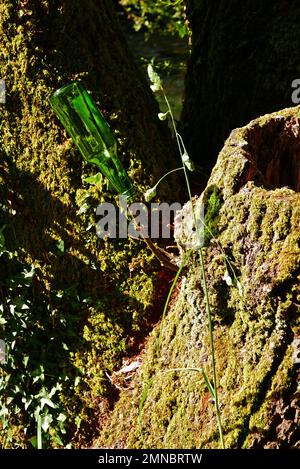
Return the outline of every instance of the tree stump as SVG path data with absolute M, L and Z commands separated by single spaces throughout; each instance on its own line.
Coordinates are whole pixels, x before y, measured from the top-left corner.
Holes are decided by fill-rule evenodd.
M 220 202 L 220 211 L 214 214 L 217 229 L 213 238 L 207 241 L 204 251 L 210 302 L 212 306 L 221 415 L 226 448 L 300 448 L 299 422 L 300 404 L 299 384 L 300 370 L 300 199 L 299 191 L 300 161 L 300 106 L 261 117 L 232 132 L 219 156 L 204 193 L 208 213 L 211 189 L 216 189 Z M 214 406 L 201 374 L 188 368 L 203 368 L 208 376 L 212 377 L 207 318 L 204 301 L 199 256 L 195 251 L 174 292 L 166 319 L 162 325 L 157 326 L 150 337 L 143 356 L 143 366 L 137 371 L 132 388 L 123 393 L 98 441 L 99 446 L 166 448 L 218 448 L 219 444 Z M 156 351 L 160 327 L 163 332 L 160 352 Z M 176 240 L 182 249 L 185 241 L 179 235 Z M 195 201 L 195 208 L 200 201 L 203 197 Z

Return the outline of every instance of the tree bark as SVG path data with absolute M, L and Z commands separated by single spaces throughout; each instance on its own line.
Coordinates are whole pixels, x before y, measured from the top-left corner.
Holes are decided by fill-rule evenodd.
M 34 322 L 32 334 L 24 334 L 21 346 L 17 340 L 16 348 L 30 357 L 26 371 L 28 392 L 34 387 L 31 363 L 40 363 L 44 366 L 47 386 L 51 389 L 51 382 L 66 372 L 70 380 L 62 392 L 62 400 L 71 428 L 75 417 L 80 414 L 83 422 L 81 429 L 81 444 L 84 440 L 84 420 L 89 436 L 101 422 L 101 399 L 110 386 L 105 373 L 119 364 L 128 343 L 135 346 L 135 339 L 126 342 L 126 337 L 134 335 L 150 314 L 155 272 L 160 267 L 140 241 L 133 243 L 127 240 L 105 242 L 97 238 L 95 231 L 95 208 L 102 200 L 114 201 L 114 196 L 108 193 L 104 181 L 98 186 L 89 186 L 82 180 L 95 171 L 83 162 L 77 151 L 50 109 L 49 98 L 54 90 L 72 80 L 80 80 L 92 93 L 115 133 L 118 140 L 118 152 L 140 194 L 162 175 L 174 157 L 172 142 L 168 128 L 157 119 L 158 108 L 145 79 L 136 65 L 120 28 L 112 0 L 27 0 L 21 1 L 3 0 L 0 4 L 0 78 L 6 80 L 6 104 L 0 104 L 0 195 L 1 201 L 0 222 L 7 225 L 5 234 L 8 250 L 18 250 L 19 259 L 35 265 L 36 272 L 32 295 Z M 36 425 L 25 410 L 22 416 L 17 414 L 11 424 L 29 429 L 25 441 L 36 432 Z M 74 389 L 72 379 L 79 369 L 83 372 L 83 387 Z M 68 354 L 62 345 L 67 339 L 69 350 Z M 64 247 L 57 253 L 57 244 Z
M 186 98 L 182 118 L 183 132 L 191 155 L 198 164 L 206 169 L 207 174 L 211 170 L 223 145 L 231 130 L 246 124 L 251 119 L 272 111 L 293 105 L 291 98 L 293 90 L 291 86 L 293 80 L 300 77 L 300 53 L 299 48 L 300 34 L 298 26 L 300 18 L 300 7 L 298 1 L 272 0 L 248 0 L 244 1 L 232 0 L 217 1 L 199 0 L 187 0 L 187 12 L 192 30 L 192 51 L 186 81 Z

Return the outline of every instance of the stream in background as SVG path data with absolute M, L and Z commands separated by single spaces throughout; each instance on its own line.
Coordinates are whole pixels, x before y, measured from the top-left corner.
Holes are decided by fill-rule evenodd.
M 165 91 L 169 100 L 176 120 L 179 120 L 182 107 L 184 88 L 184 79 L 186 71 L 186 64 L 189 57 L 190 49 L 188 42 L 188 37 L 181 39 L 175 36 L 158 35 L 158 34 L 152 36 L 146 41 L 144 34 L 140 32 L 127 32 L 126 35 L 129 46 L 137 61 L 145 70 L 149 62 L 153 59 L 156 66 L 156 70 L 163 80 Z M 154 93 L 159 103 L 162 112 L 166 111 L 166 106 L 161 93 Z

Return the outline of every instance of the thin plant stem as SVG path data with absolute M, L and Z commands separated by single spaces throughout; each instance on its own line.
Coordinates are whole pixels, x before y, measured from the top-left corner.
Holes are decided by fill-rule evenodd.
M 184 170 L 184 166 L 176 168 L 172 170 L 171 170 L 162 176 L 159 180 L 155 185 L 154 187 L 156 187 L 160 184 L 162 180 L 172 173 L 180 170 Z
M 217 385 L 216 367 L 215 352 L 213 332 L 213 325 L 210 305 L 207 285 L 207 281 L 205 269 L 203 252 L 201 247 L 199 251 L 200 258 L 200 262 L 203 280 L 204 294 L 205 296 L 206 310 L 208 318 L 209 332 L 211 353 L 211 357 L 213 373 L 213 382 L 215 393 L 215 397 L 214 401 L 215 405 L 216 415 L 218 425 L 220 440 L 221 445 L 223 450 L 225 449 L 223 433 L 221 419 L 218 396 Z
M 150 379 L 145 385 L 140 398 L 138 413 L 138 422 L 139 432 L 142 436 L 143 438 L 142 423 L 142 418 L 143 410 L 145 402 L 147 399 L 150 387 L 151 387 L 153 379 Z
M 215 400 L 215 392 L 214 388 L 206 374 L 203 369 L 204 368 L 192 368 L 189 367 L 185 368 L 174 368 L 164 371 L 164 373 L 168 372 L 177 371 L 189 371 L 201 373 L 205 382 L 206 385 L 213 399 Z
M 166 103 L 171 117 L 172 124 L 174 131 L 178 147 L 180 152 L 181 157 L 182 159 L 182 154 L 181 143 L 178 132 L 177 131 L 175 120 L 167 97 L 163 89 L 162 88 L 162 92 Z M 185 177 L 187 183 L 187 187 L 189 196 L 192 204 L 192 196 L 190 186 L 188 179 L 187 170 L 185 164 L 183 166 Z
M 162 337 L 163 333 L 164 321 L 171 297 L 180 275 L 185 265 L 192 253 L 192 249 L 186 252 L 182 262 L 175 276 L 170 289 L 165 303 L 161 321 L 159 337 L 157 343 L 157 353 L 159 353 L 161 345 Z M 152 379 L 148 382 L 147 382 L 142 392 L 140 399 L 138 413 L 138 425 L 140 434 L 143 435 L 142 428 L 142 415 L 145 402 L 148 396 L 149 390 L 152 384 Z
M 234 278 L 236 284 L 238 280 L 235 273 L 232 263 L 226 254 L 220 242 L 216 238 L 212 232 L 207 224 L 200 217 L 200 221 L 205 229 L 207 230 L 212 238 L 218 245 L 224 257 L 225 262 L 225 266 L 227 261 L 228 266 L 229 266 Z M 187 151 L 182 138 L 180 134 L 177 132 L 175 122 L 173 118 L 172 122 L 174 129 L 184 151 L 185 152 L 187 153 Z M 185 171 L 185 176 L 189 194 L 191 200 L 191 192 L 188 178 L 186 170 Z M 192 206 L 193 215 L 195 226 L 196 228 L 196 219 L 194 211 Z M 164 95 L 165 99 L 168 103 L 168 100 L 165 94 Z M 180 154 L 182 155 L 181 151 L 181 147 L 179 145 Z M 172 116 L 172 111 L 169 110 L 169 111 Z M 170 105 L 169 108 L 170 110 Z
M 216 367 L 215 352 L 213 332 L 213 326 L 210 302 L 209 299 L 208 288 L 206 274 L 204 261 L 203 250 L 201 247 L 199 251 L 201 271 L 203 282 L 203 286 L 209 330 L 209 335 L 211 354 L 211 359 L 213 375 L 213 383 L 215 394 L 215 399 L 214 399 L 216 415 L 221 445 L 222 449 L 225 449 L 224 440 L 221 419 L 217 387 L 217 380 Z M 180 135 L 178 134 L 174 117 L 167 96 L 162 88 L 162 92 L 170 114 L 173 128 L 175 134 L 178 147 L 180 152 L 181 159 L 183 156 L 182 148 L 185 153 L 185 147 L 182 139 Z M 197 225 L 195 212 L 193 206 L 191 190 L 186 167 L 184 163 L 184 170 L 185 178 L 191 205 L 195 228 L 197 229 Z

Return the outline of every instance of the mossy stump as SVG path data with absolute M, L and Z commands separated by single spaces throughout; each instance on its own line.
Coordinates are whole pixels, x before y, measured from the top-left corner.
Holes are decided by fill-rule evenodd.
M 217 188 L 222 204 L 218 216 L 217 232 L 205 247 L 205 261 L 213 316 L 220 404 L 226 448 L 300 448 L 299 422 L 300 402 L 299 388 L 300 342 L 299 306 L 300 302 L 300 199 L 299 193 L 300 157 L 300 108 L 296 107 L 261 117 L 232 132 L 219 156 L 205 191 Z M 153 330 L 142 358 L 143 364 L 137 372 L 129 389 L 123 392 L 96 444 L 101 447 L 134 448 L 219 448 L 219 441 L 214 406 L 200 373 L 188 370 L 174 371 L 174 368 L 203 368 L 208 375 L 212 376 L 209 346 L 208 327 L 203 296 L 199 257 L 196 251 L 183 274 L 163 326 L 163 337 L 159 353 L 157 347 L 160 324 Z M 179 236 L 176 241 L 183 247 L 185 240 Z M 232 273 L 224 259 L 224 252 L 230 262 Z

